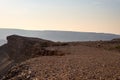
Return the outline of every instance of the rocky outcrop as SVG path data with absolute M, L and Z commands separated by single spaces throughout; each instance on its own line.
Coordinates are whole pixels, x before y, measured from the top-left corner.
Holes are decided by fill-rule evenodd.
M 60 43 L 56 43 L 51 41 L 37 38 L 25 37 L 16 35 L 12 35 L 7 37 L 7 43 L 0 47 L 0 80 L 7 80 L 12 77 L 14 78 L 12 79 L 14 80 L 18 79 L 29 80 L 31 79 L 32 80 L 31 78 L 34 78 L 29 76 L 31 76 L 31 75 L 30 71 L 28 69 L 25 65 L 17 66 L 13 68 L 12 67 L 16 65 L 18 62 L 18 64 L 27 60 L 31 58 L 32 58 L 40 56 L 62 56 L 65 54 L 61 52 L 56 50 L 51 50 L 47 48 L 49 47 L 56 46 L 60 45 Z M 3 76 L 7 73 L 8 73 L 5 77 Z M 16 77 L 13 77 L 14 75 Z
M 7 37 L 7 43 L 0 47 L 0 80 L 7 80 L 11 78 L 12 76 L 13 78 L 13 80 L 19 79 L 28 80 L 32 80 L 33 76 L 32 78 L 31 75 L 30 70 L 28 70 L 28 66 L 23 65 L 22 67 L 22 65 L 16 66 L 17 63 L 20 63 L 29 59 L 32 58 L 40 56 L 62 56 L 65 54 L 61 52 L 56 50 L 50 50 L 46 48 L 48 47 L 55 46 L 61 44 L 59 43 L 60 44 L 51 41 L 37 38 L 25 37 L 16 35 L 12 35 Z M 7 74 L 5 77 L 4 75 L 7 73 Z
M 7 37 L 8 43 L 7 45 L 8 49 L 7 47 L 9 55 L 12 59 L 18 60 L 17 61 L 21 60 L 19 61 L 24 60 L 25 60 L 31 57 L 33 57 L 39 54 L 42 54 L 42 47 L 45 47 L 50 45 L 50 43 L 54 43 L 46 40 L 45 40 L 34 38 L 30 38 L 14 35 L 10 36 Z
M 57 43 L 47 40 L 37 38 L 25 37 L 16 35 L 12 35 L 7 37 L 7 42 L 8 40 L 7 44 L 3 45 L 2 48 L 2 52 L 3 50 L 5 54 L 6 52 L 12 60 L 13 59 L 15 62 L 19 62 L 27 60 L 27 59 L 39 56 L 48 56 L 59 55 L 59 53 L 60 53 L 61 56 L 63 54 L 59 52 L 57 51 L 51 51 L 46 49 L 46 47 L 55 46 L 57 45 Z

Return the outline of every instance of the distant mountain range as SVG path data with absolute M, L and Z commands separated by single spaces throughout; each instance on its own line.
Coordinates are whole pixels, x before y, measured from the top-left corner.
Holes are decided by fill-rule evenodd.
M 64 31 L 49 31 L 51 30 L 41 31 L 27 30 L 13 29 L 0 29 L 0 45 L 4 43 L 6 38 L 6 36 L 15 34 L 18 35 L 30 37 L 34 37 L 41 38 L 54 41 L 68 42 L 77 41 L 89 41 L 104 40 L 110 40 L 114 38 L 120 38 L 120 35 L 111 34 L 101 33 L 84 32 L 78 32 Z

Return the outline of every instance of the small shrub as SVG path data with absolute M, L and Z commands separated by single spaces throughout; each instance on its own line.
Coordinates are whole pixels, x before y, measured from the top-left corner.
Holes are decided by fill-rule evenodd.
M 120 45 L 115 47 L 117 48 L 116 49 L 120 52 Z
M 117 46 L 114 48 L 119 49 L 120 49 L 120 46 Z

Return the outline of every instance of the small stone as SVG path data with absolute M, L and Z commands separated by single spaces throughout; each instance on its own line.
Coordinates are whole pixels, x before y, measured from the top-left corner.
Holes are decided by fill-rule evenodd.
M 26 78 L 28 78 L 26 79 L 30 78 L 30 76 L 29 74 Z
M 28 74 L 31 74 L 31 71 L 28 71 Z
M 38 78 L 34 78 L 33 80 L 38 80 Z

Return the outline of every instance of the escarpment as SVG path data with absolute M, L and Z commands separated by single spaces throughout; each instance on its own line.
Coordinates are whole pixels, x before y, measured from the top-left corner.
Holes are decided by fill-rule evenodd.
M 59 55 L 59 52 L 51 50 L 47 50 L 46 47 L 49 47 L 58 45 L 58 44 L 52 41 L 41 39 L 37 38 L 25 37 L 16 35 L 12 35 L 7 37 L 7 42 L 8 40 L 7 44 L 3 45 L 2 48 L 2 52 L 3 50 L 5 54 L 6 52 L 12 60 L 13 59 L 15 62 L 19 62 L 27 60 L 27 59 L 39 56 L 48 56 Z M 60 54 L 61 56 L 61 53 Z

